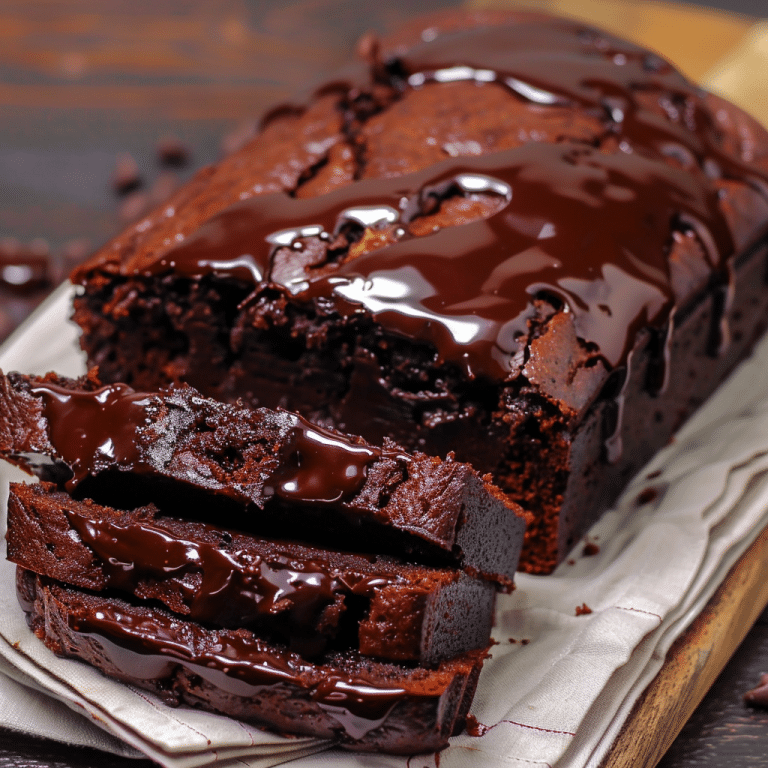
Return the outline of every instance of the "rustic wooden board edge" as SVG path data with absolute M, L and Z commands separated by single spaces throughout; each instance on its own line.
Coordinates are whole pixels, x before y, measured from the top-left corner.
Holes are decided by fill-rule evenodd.
M 768 526 L 732 568 L 703 610 L 687 629 L 675 640 L 658 674 L 638 699 L 618 736 L 601 764 L 601 768 L 651 768 L 658 763 L 736 650 L 768 603 L 768 581 L 765 577 L 765 564 L 768 560 Z
M 757 20 L 752 17 L 715 9 L 697 7 L 691 4 L 650 0 L 640 3 L 635 0 L 467 0 L 466 5 L 472 8 L 502 8 L 529 7 L 575 18 L 588 22 L 656 51 L 669 59 L 690 78 L 700 82 L 717 64 L 725 59 L 740 46 Z M 685 35 L 680 34 L 681 29 L 687 30 Z

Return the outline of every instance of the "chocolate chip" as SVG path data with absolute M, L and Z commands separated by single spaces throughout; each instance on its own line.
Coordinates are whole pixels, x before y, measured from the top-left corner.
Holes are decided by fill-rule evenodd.
M 0 244 L 0 288 L 19 295 L 27 295 L 50 287 L 52 283 L 52 265 L 49 246 L 45 240 L 40 239 L 34 240 L 29 246 L 21 246 L 15 239 L 5 239 Z
M 657 488 L 651 486 L 646 488 L 638 494 L 636 502 L 639 507 L 650 503 L 654 501 L 658 498 L 659 493 Z

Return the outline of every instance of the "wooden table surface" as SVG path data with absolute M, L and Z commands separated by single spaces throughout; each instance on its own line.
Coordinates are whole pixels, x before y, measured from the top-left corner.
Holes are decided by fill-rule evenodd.
M 422 13 L 459 4 L 448 0 L 377 2 L 370 0 L 297 0 L 288 4 L 270 0 L 221 0 L 214 4 L 181 0 L 34 0 L 0 0 L 0 255 L 20 246 L 54 254 L 55 262 L 66 265 L 109 237 L 128 219 L 204 163 L 211 162 L 254 125 L 255 119 L 268 106 L 306 87 L 346 61 L 357 38 L 367 30 L 392 30 L 417 7 Z M 659 764 L 664 768 L 692 768 L 696 766 L 747 766 L 768 764 L 768 711 L 745 708 L 741 697 L 768 668 L 768 612 L 764 612 Z M 38 766 L 47 768 L 150 767 L 150 761 L 133 761 L 0 731 L 0 766 Z M 112 186 L 118 156 L 128 156 L 135 162 L 140 188 L 119 198 Z M 710 0 L 702 5 L 755 15 L 768 15 L 766 0 Z M 17 324 L 26 308 L 24 296 L 3 293 L 0 285 L 0 338 L 3 334 L 2 312 Z M 171 136 L 189 150 L 189 162 L 180 167 L 159 157 L 159 143 Z

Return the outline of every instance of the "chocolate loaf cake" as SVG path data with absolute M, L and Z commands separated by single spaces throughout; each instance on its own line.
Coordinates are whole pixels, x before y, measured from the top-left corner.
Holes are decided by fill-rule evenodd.
M 334 649 L 352 650 L 377 659 L 415 662 L 428 668 L 464 652 L 487 647 L 492 624 L 495 592 L 493 584 L 450 569 L 432 569 L 389 558 L 342 553 L 287 541 L 268 540 L 205 523 L 161 516 L 153 506 L 121 512 L 88 500 L 78 501 L 49 483 L 28 485 L 15 483 L 11 487 L 8 505 L 7 559 L 33 572 L 91 592 L 123 594 L 127 597 L 159 602 L 183 618 L 210 627 L 246 629 L 311 659 Z
M 440 456 L 452 451 L 507 490 L 529 515 L 522 566 L 536 573 L 551 570 L 639 468 L 750 350 L 767 325 L 768 133 L 736 107 L 701 91 L 657 55 L 578 22 L 529 13 L 464 13 L 438 17 L 381 45 L 367 37 L 361 61 L 302 101 L 273 110 L 250 145 L 194 178 L 176 196 L 115 239 L 72 275 L 82 289 L 74 304 L 84 349 L 105 380 L 145 388 L 187 381 L 209 396 L 298 410 L 314 422 Z
M 76 496 L 123 509 L 154 503 L 167 516 L 213 520 L 221 526 L 328 545 L 335 549 L 407 556 L 428 564 L 456 566 L 506 588 L 511 587 L 521 547 L 524 525 L 522 511 L 465 463 L 407 454 L 392 443 L 382 448 L 311 424 L 293 413 L 225 404 L 205 398 L 189 386 L 153 393 L 140 393 L 123 384 L 102 386 L 94 374 L 77 381 L 50 375 L 40 378 L 0 373 L 0 456 L 47 480 L 54 480 Z
M 454 732 L 461 729 L 472 698 L 484 654 L 481 650 L 458 657 L 433 670 L 377 662 L 352 652 L 329 656 L 313 663 L 266 643 L 247 630 L 214 630 L 179 618 L 163 610 L 66 587 L 19 568 L 16 575 L 19 599 L 34 632 L 58 655 L 84 660 L 111 676 L 156 693 L 171 705 L 188 704 L 284 731 L 334 739 L 343 749 L 410 754 L 443 749 Z

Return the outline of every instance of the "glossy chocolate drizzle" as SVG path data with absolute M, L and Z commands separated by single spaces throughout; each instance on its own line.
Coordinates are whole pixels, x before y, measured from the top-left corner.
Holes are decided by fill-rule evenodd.
M 144 393 L 140 393 L 123 384 L 108 385 L 94 391 L 72 390 L 50 383 L 34 382 L 30 388 L 31 393 L 41 398 L 43 405 L 43 413 L 48 423 L 48 435 L 51 445 L 73 473 L 66 486 L 70 490 L 77 486 L 82 480 L 108 466 L 137 467 L 142 463 L 136 442 L 136 431 L 147 421 L 147 407 L 154 396 Z
M 192 620 L 227 627 L 246 627 L 265 622 L 271 617 L 279 619 L 292 631 L 315 631 L 321 611 L 340 593 L 370 597 L 375 588 L 401 581 L 398 577 L 364 573 L 350 567 L 340 570 L 321 560 L 298 556 L 287 549 L 260 554 L 246 549 L 233 550 L 200 540 L 186 540 L 175 536 L 163 527 L 149 521 L 120 523 L 70 511 L 66 516 L 82 541 L 99 560 L 106 579 L 105 586 L 135 594 L 144 579 L 161 581 L 172 578 L 181 586 L 188 617 Z M 221 534 L 220 530 L 205 524 L 197 524 L 210 533 Z M 199 574 L 201 579 L 186 578 Z
M 140 473 L 155 471 L 140 445 L 141 430 L 157 419 L 161 401 L 159 395 L 137 392 L 125 384 L 108 385 L 94 391 L 68 389 L 49 382 L 36 381 L 30 387 L 30 392 L 42 400 L 44 416 L 48 423 L 48 439 L 59 457 L 74 473 L 65 485 L 70 492 L 84 479 L 110 467 Z M 397 450 L 368 445 L 311 423 L 296 414 L 284 412 L 273 415 L 285 429 L 277 454 L 279 459 L 263 486 L 265 496 L 276 496 L 288 502 L 318 505 L 339 503 L 352 497 L 364 486 L 369 464 L 384 457 L 407 463 L 411 457 Z
M 595 346 L 610 367 L 625 365 L 639 328 L 663 325 L 676 304 L 667 259 L 675 229 L 694 230 L 703 247 L 709 269 L 725 283 L 734 243 L 711 178 L 739 177 L 766 195 L 766 178 L 722 151 L 716 129 L 700 93 L 667 63 L 636 46 L 572 22 L 553 19 L 470 29 L 440 35 L 388 63 L 393 82 L 402 89 L 458 80 L 502 84 L 537 110 L 571 105 L 601 117 L 612 150 L 573 143 L 530 144 L 480 157 L 456 158 L 401 178 L 361 180 L 318 198 L 301 199 L 279 192 L 244 200 L 214 215 L 184 241 L 159 254 L 140 272 L 197 277 L 210 274 L 289 292 L 295 300 L 316 303 L 350 318 L 363 312 L 394 334 L 432 343 L 439 362 L 457 363 L 469 377 L 508 378 L 536 296 L 553 297 L 573 314 L 578 337 Z M 384 247 L 278 281 L 272 273 L 274 253 L 283 248 L 301 249 L 307 237 L 329 241 L 350 225 L 360 228 L 387 227 L 397 239 Z M 498 197 L 504 204 L 486 218 L 417 237 L 409 234 L 408 224 L 428 211 L 430 203 L 456 194 Z M 366 85 L 349 82 L 349 89 L 364 90 Z M 647 107 L 649 96 L 656 100 L 657 108 Z
M 539 19 L 505 25 L 482 26 L 438 35 L 434 40 L 420 44 L 397 58 L 397 68 L 405 71 L 408 85 L 416 88 L 427 82 L 451 82 L 459 80 L 502 84 L 532 106 L 568 106 L 590 110 L 603 118 L 609 131 L 638 146 L 664 155 L 678 145 L 688 150 L 701 161 L 711 153 L 711 120 L 700 98 L 700 92 L 667 62 L 638 46 L 582 24 L 559 18 Z M 666 96 L 680 109 L 683 99 L 690 99 L 693 112 L 685 124 L 643 107 L 638 98 L 639 90 Z
M 306 274 L 283 286 L 299 300 L 334 298 L 334 309 L 350 317 L 365 308 L 380 324 L 405 336 L 432 342 L 444 360 L 462 364 L 470 375 L 507 376 L 520 334 L 526 334 L 532 299 L 541 292 L 559 297 L 574 314 L 579 336 L 596 344 L 611 366 L 624 360 L 638 328 L 664 317 L 674 303 L 665 254 L 671 225 L 681 213 L 705 227 L 718 249 L 708 254 L 715 269 L 732 249 L 730 234 L 717 206 L 717 194 L 699 183 L 695 175 L 640 155 L 606 154 L 584 146 L 532 144 L 488 156 L 450 160 L 424 172 L 396 179 L 362 181 L 319 198 L 295 199 L 281 193 L 251 198 L 211 218 L 192 236 L 158 260 L 152 270 L 195 276 L 203 275 L 217 254 L 217 275 L 242 278 L 245 259 L 268 282 L 274 240 L 291 244 L 310 233 L 329 237 L 363 208 L 380 222 L 408 224 L 433 190 L 468 189 L 505 195 L 507 205 L 487 218 L 420 237 L 403 236 L 399 241 L 351 260 L 316 276 Z
M 72 631 L 86 635 L 96 635 L 106 657 L 127 675 L 142 679 L 161 679 L 171 674 L 174 666 L 182 665 L 220 689 L 235 696 L 254 697 L 264 688 L 287 684 L 307 689 L 309 698 L 331 713 L 351 738 L 359 738 L 382 723 L 397 702 L 409 696 L 403 688 L 374 683 L 354 675 L 332 672 L 317 681 L 316 668 L 294 654 L 274 648 L 247 633 L 219 632 L 215 642 L 209 642 L 205 630 L 194 624 L 180 622 L 167 614 L 159 612 L 121 610 L 119 606 L 101 603 L 99 607 L 70 615 L 69 626 Z
M 300 417 L 296 417 L 296 426 L 290 430 L 280 449 L 280 464 L 264 484 L 264 494 L 273 494 L 286 501 L 308 504 L 332 504 L 355 495 L 363 487 L 367 474 L 367 467 L 375 460 L 384 456 L 407 462 L 410 458 L 401 452 L 355 443 L 335 432 L 311 424 Z

